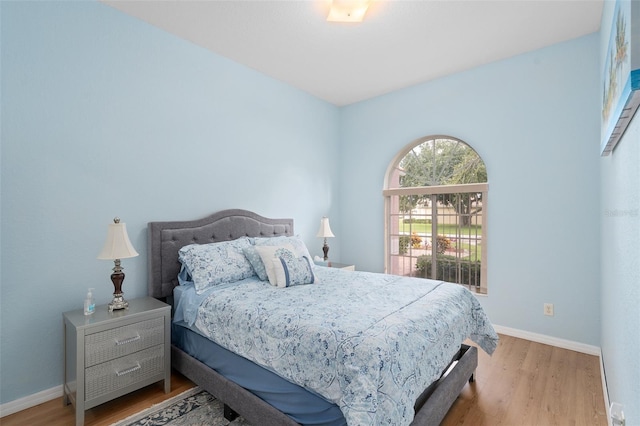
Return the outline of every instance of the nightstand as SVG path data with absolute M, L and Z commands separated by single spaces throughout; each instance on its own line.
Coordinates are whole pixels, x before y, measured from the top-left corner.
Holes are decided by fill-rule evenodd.
M 337 262 L 329 261 L 327 262 L 316 262 L 316 265 L 320 266 L 327 267 L 342 269 L 350 271 L 355 271 L 355 265 L 351 264 L 346 264 Z
M 64 381 L 64 404 L 74 403 L 76 412 L 76 426 L 84 425 L 84 411 L 91 408 L 153 383 L 163 380 L 165 394 L 170 392 L 171 365 L 170 358 L 170 332 L 171 310 L 170 306 L 154 298 L 148 297 L 130 300 L 128 309 L 108 312 L 108 305 L 97 306 L 94 315 L 85 316 L 83 309 L 63 313 L 65 348 Z

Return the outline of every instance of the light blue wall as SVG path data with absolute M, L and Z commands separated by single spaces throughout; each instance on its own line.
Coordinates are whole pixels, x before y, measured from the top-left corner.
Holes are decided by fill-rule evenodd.
M 601 283 L 601 303 L 602 307 L 601 344 L 610 401 L 623 404 L 627 425 L 640 425 L 640 371 L 637 358 L 640 351 L 640 258 L 640 118 L 637 113 L 611 155 L 600 159 L 602 204 L 600 213 L 601 229 Z M 615 2 L 605 2 L 601 35 L 601 56 L 604 60 Z M 633 38 L 632 43 L 636 49 L 640 40 Z
M 129 235 L 140 256 L 122 261 L 127 276 L 123 288 L 128 298 L 146 295 L 146 223 L 153 220 L 194 219 L 224 208 L 245 208 L 270 217 L 292 217 L 313 254 L 321 254 L 321 242 L 315 236 L 321 216 L 329 214 L 336 227 L 341 226 L 332 202 L 337 186 L 337 140 L 339 109 L 295 89 L 168 34 L 97 2 L 1 2 L 2 72 L 1 238 L 1 303 L 0 402 L 4 403 L 62 384 L 62 312 L 81 307 L 87 287 L 95 287 L 97 303 L 108 303 L 114 290 L 109 278 L 113 264 L 95 259 L 105 240 L 107 225 L 117 214 L 127 223 Z M 339 244 L 332 244 L 332 249 L 339 257 Z
M 384 265 L 383 242 L 383 198 L 381 194 L 385 172 L 395 155 L 406 145 L 423 136 L 443 134 L 460 138 L 475 148 L 486 164 L 489 178 L 488 269 L 489 296 L 479 298 L 495 324 L 599 346 L 599 244 L 599 95 L 598 34 L 591 35 L 437 80 L 344 108 L 341 118 L 340 216 L 343 253 L 362 270 L 382 271 Z M 555 317 L 543 316 L 544 302 L 555 303 Z
M 123 261 L 127 278 L 123 287 L 128 298 L 146 293 L 146 223 L 151 220 L 192 219 L 223 208 L 242 207 L 270 216 L 291 216 L 314 254 L 319 254 L 320 242 L 314 237 L 320 215 L 329 215 L 336 238 L 331 241 L 332 258 L 355 263 L 360 270 L 383 271 L 383 177 L 396 152 L 417 138 L 433 134 L 449 134 L 470 143 L 486 161 L 490 182 L 489 296 L 480 299 L 495 324 L 602 346 L 612 399 L 625 403 L 628 416 L 640 417 L 630 406 L 640 391 L 631 353 L 638 353 L 638 343 L 628 336 L 638 335 L 638 291 L 638 217 L 606 217 L 603 209 L 638 208 L 638 119 L 612 157 L 599 159 L 599 35 L 595 34 L 339 109 L 97 3 L 59 2 L 20 3 L 0 2 L 2 61 L 0 209 L 1 287 L 0 404 L 62 383 L 62 312 L 80 307 L 87 287 L 94 286 L 99 304 L 111 300 L 110 263 L 94 259 L 102 245 L 107 224 L 116 214 L 122 217 L 141 256 Z M 542 303 L 555 303 L 555 317 L 542 316 Z

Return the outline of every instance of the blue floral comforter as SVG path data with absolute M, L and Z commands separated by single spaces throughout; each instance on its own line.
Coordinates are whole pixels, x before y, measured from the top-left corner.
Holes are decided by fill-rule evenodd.
M 466 338 L 470 338 L 489 354 L 495 350 L 498 337 L 476 298 L 462 286 L 436 281 L 381 274 L 317 267 L 315 271 L 319 283 L 287 288 L 277 288 L 255 279 L 213 289 L 196 310 L 195 325 L 205 335 L 220 345 L 322 396 L 340 407 L 349 425 L 409 425 L 414 417 L 413 405 L 416 399 L 427 386 L 438 378 Z

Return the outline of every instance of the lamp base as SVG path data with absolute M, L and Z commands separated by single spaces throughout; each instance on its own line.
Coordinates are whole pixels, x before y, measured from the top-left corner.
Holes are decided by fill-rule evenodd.
M 118 294 L 114 294 L 113 296 L 113 300 L 109 304 L 109 312 L 118 311 L 121 309 L 128 309 L 129 307 L 129 302 L 126 301 L 122 295 L 122 293 Z
M 329 247 L 327 243 L 326 238 L 325 239 L 324 244 L 322 248 L 324 256 L 324 261 L 328 261 L 328 257 Z
M 127 309 L 129 305 L 127 301 L 125 301 L 123 297 L 123 293 L 121 289 L 125 276 L 120 267 L 120 260 L 116 258 L 114 272 L 111 276 L 111 279 L 114 286 L 114 297 L 111 303 L 109 303 L 108 308 L 109 312 L 113 312 L 114 310 L 118 310 Z
M 129 304 L 125 299 L 124 301 L 123 294 L 121 293 L 119 294 L 114 294 L 114 297 L 111 303 L 108 304 L 108 308 L 109 312 L 114 312 L 112 311 L 117 310 L 128 309 L 129 305 Z

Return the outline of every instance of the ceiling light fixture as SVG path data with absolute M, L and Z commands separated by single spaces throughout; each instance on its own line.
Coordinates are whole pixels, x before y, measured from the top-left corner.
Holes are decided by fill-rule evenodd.
M 362 22 L 365 14 L 369 6 L 370 0 L 331 0 L 331 7 L 326 21 L 335 22 Z

